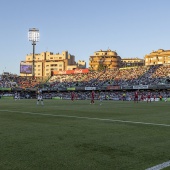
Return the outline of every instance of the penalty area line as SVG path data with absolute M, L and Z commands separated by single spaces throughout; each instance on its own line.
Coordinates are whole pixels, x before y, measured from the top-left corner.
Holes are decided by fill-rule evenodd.
M 168 124 L 162 124 L 152 123 L 142 122 L 128 121 L 124 120 L 108 119 L 100 118 L 84 117 L 76 116 L 62 115 L 58 115 L 43 113 L 27 112 L 18 111 L 6 110 L 0 110 L 0 112 L 18 113 L 27 114 L 35 115 L 46 116 L 58 117 L 69 118 L 83 119 L 92 120 L 104 121 L 113 122 L 127 123 L 134 124 L 150 125 L 155 126 L 159 126 L 170 127 L 170 125 Z
M 161 164 L 154 166 L 150 168 L 144 170 L 160 170 L 170 166 L 170 161 L 166 161 L 168 162 L 165 162 Z

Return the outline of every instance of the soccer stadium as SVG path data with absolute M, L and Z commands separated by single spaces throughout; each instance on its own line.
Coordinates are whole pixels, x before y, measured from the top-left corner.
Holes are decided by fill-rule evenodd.
M 170 65 L 154 65 L 146 66 L 132 67 L 121 69 L 94 71 L 89 70 L 86 74 L 81 71 L 77 71 L 71 74 L 52 74 L 48 80 L 44 81 L 40 78 L 20 76 L 7 73 L 2 74 L 0 82 L 1 90 L 1 107 L 0 111 L 1 135 L 1 153 L 1 169 L 100 169 L 139 169 L 148 169 L 151 167 L 159 168 L 169 166 L 170 126 L 170 103 L 170 80 L 169 82 L 170 69 Z M 37 102 L 37 97 L 38 89 L 41 89 L 43 104 Z M 134 98 L 136 91 L 138 94 L 138 100 L 134 102 Z M 94 103 L 91 103 L 92 91 L 94 92 Z M 150 94 L 150 100 L 148 101 L 148 94 Z
M 1 0 L 0 21 L 1 21 L 0 42 L 0 170 L 170 170 L 170 44 L 169 40 L 170 32 L 170 0 L 70 0 Z

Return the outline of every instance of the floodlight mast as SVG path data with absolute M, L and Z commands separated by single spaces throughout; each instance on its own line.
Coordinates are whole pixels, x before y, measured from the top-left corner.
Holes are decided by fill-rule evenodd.
M 30 28 L 28 34 L 28 40 L 32 42 L 33 47 L 33 51 L 32 66 L 32 75 L 34 79 L 35 77 L 35 71 L 34 67 L 35 63 L 35 46 L 37 41 L 38 43 L 40 35 L 39 33 L 39 29 L 35 28 Z

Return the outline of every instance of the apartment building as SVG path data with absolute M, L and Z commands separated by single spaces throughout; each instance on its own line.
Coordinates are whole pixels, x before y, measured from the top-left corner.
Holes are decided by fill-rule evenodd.
M 170 50 L 166 50 L 160 49 L 156 51 L 152 51 L 150 54 L 145 55 L 145 64 L 146 66 L 150 65 L 165 64 L 170 64 Z
M 127 58 L 121 59 L 121 67 L 131 67 L 144 66 L 145 64 L 145 63 L 144 59 L 142 59 L 135 57 L 137 58 Z
M 109 49 L 105 51 L 102 50 L 94 52 L 94 53 L 91 57 L 90 55 L 89 62 L 89 69 L 94 70 L 99 70 L 100 67 L 107 68 L 105 69 L 110 69 L 119 68 L 121 65 L 121 57 L 119 56 L 118 55 L 115 51 L 112 51 Z
M 57 71 L 72 70 L 78 68 L 78 66 L 76 62 L 75 61 L 75 56 L 68 53 L 68 51 L 63 51 L 61 54 L 57 53 L 55 54 L 51 52 L 43 52 L 39 54 L 35 54 L 34 57 L 34 61 L 33 58 L 33 54 L 30 54 L 26 56 L 26 60 L 21 62 L 20 65 L 20 76 L 32 76 L 32 71 L 29 72 L 25 71 L 24 67 L 27 68 L 25 67 L 29 68 L 29 71 L 33 65 L 34 62 L 34 73 L 35 77 L 47 77 L 51 76 L 51 72 L 53 71 Z M 84 64 L 86 64 L 85 62 Z M 30 65 L 30 69 L 29 67 Z

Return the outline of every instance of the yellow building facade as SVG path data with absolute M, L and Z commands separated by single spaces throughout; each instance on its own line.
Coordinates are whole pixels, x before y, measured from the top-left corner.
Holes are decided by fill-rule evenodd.
M 121 59 L 122 65 L 121 63 L 121 67 L 131 67 L 140 66 L 144 66 L 145 64 L 145 63 L 144 59 L 136 58 L 123 58 L 125 59 Z
M 55 70 L 56 71 L 72 70 L 77 68 L 77 65 L 75 61 L 75 56 L 68 53 L 68 51 L 63 51 L 61 54 L 57 53 L 55 54 L 51 52 L 43 52 L 39 54 L 35 54 L 34 57 L 34 73 L 35 77 L 47 77 L 51 76 L 51 72 Z M 30 54 L 26 56 L 26 60 L 21 62 L 20 65 L 33 65 L 33 54 Z M 20 76 L 32 76 L 32 74 L 30 74 L 20 73 Z
M 166 50 L 160 49 L 159 50 L 151 52 L 150 54 L 145 55 L 145 65 L 147 66 L 151 65 L 164 64 L 170 64 L 170 50 Z
M 100 66 L 102 66 L 106 68 L 106 69 L 110 69 L 119 68 L 121 65 L 121 57 L 117 55 L 118 54 L 114 51 L 112 51 L 109 49 L 106 51 L 102 51 L 102 50 L 94 52 L 94 53 L 91 57 L 90 55 L 89 62 L 89 69 L 94 70 L 98 70 Z
M 87 68 L 86 67 L 86 62 L 83 60 L 79 60 L 77 63 L 78 68 L 83 69 Z

